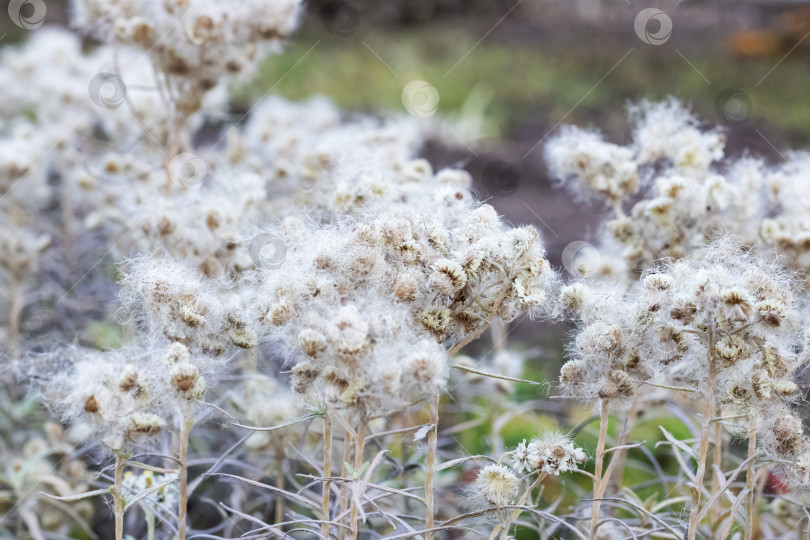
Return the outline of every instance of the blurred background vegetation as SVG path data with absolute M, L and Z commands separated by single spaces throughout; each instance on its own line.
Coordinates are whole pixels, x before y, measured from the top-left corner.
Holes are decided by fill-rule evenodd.
M 672 95 L 690 105 L 707 126 L 725 125 L 729 154 L 748 152 L 776 163 L 788 149 L 810 146 L 810 69 L 810 2 L 787 0 L 473 0 L 310 0 L 301 28 L 279 56 L 270 56 L 251 80 L 234 82 L 234 111 L 247 111 L 254 100 L 272 92 L 297 101 L 315 94 L 325 94 L 345 110 L 376 114 L 386 110 L 405 115 L 401 93 L 408 82 L 419 79 L 433 85 L 441 96 L 436 116 L 425 121 L 449 125 L 442 138 L 427 145 L 424 152 L 436 167 L 461 165 L 471 172 L 482 196 L 514 223 L 532 223 L 542 228 L 552 262 L 559 265 L 562 248 L 573 240 L 588 240 L 600 218 L 601 207 L 583 214 L 566 194 L 552 189 L 542 159 L 543 143 L 564 123 L 600 128 L 615 143 L 629 139 L 625 106 L 641 99 L 660 100 Z M 662 10 L 672 21 L 672 32 L 661 45 L 646 44 L 637 34 L 633 23 L 641 10 L 652 7 Z M 506 193 L 480 182 L 483 169 L 497 159 L 516 168 L 520 181 Z M 67 24 L 67 2 L 48 0 L 46 24 Z M 23 39 L 23 31 L 0 16 L 0 47 Z M 727 111 L 740 106 L 742 121 L 729 122 Z M 659 30 L 654 19 L 646 28 L 652 34 Z

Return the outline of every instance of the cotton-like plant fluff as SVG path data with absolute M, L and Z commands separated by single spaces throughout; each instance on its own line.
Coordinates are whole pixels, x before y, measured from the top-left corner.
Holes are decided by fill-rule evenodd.
M 295 362 L 291 373 L 294 388 L 314 399 L 369 417 L 393 412 L 413 402 L 439 393 L 447 377 L 447 354 L 443 342 L 461 342 L 476 335 L 494 318 L 509 322 L 522 312 L 539 310 L 553 277 L 543 254 L 538 233 L 532 228 L 508 229 L 502 226 L 491 207 L 438 198 L 433 214 L 402 210 L 368 213 L 361 218 L 344 217 L 331 223 L 311 224 L 296 218 L 287 218 L 279 229 L 268 229 L 262 234 L 284 246 L 284 261 L 278 266 L 259 267 L 255 275 L 257 290 L 253 307 L 259 334 L 281 342 Z
M 385 98 L 406 101 L 415 82 L 421 99 L 441 90 L 443 106 L 429 119 L 416 114 L 344 111 L 326 96 L 249 98 L 317 74 L 360 46 L 362 79 L 393 51 L 374 44 L 372 8 L 347 2 L 310 2 L 317 16 L 289 58 L 277 56 L 307 7 L 299 0 L 72 0 L 69 28 L 59 28 L 50 2 L 46 24 L 0 41 L 0 298 L 0 537 L 38 540 L 56 538 L 319 538 L 341 540 L 376 538 L 685 538 L 805 538 L 810 484 L 810 439 L 805 431 L 806 364 L 810 358 L 806 284 L 810 260 L 810 158 L 796 151 L 776 165 L 752 153 L 727 157 L 724 129 L 705 124 L 675 99 L 630 105 L 628 140 L 611 140 L 596 128 L 562 127 L 544 146 L 550 175 L 579 202 L 604 206 L 604 219 L 590 239 L 601 258 L 597 269 L 562 283 L 537 229 L 497 214 L 523 201 L 482 199 L 475 162 L 466 171 L 466 141 L 451 160 L 436 132 L 479 121 L 486 99 L 473 89 L 455 122 L 448 87 L 415 80 Z M 26 23 L 42 1 L 9 2 L 11 22 Z M 363 34 L 347 39 L 360 22 Z
M 643 102 L 631 108 L 630 117 L 634 124 L 633 141 L 623 146 L 604 141 L 600 134 L 568 126 L 546 147 L 546 156 L 552 176 L 559 179 L 572 193 L 590 198 L 601 197 L 612 210 L 612 217 L 604 224 L 600 252 L 604 258 L 619 260 L 627 272 L 634 274 L 651 266 L 660 257 L 685 257 L 695 245 L 706 243 L 716 232 L 732 232 L 744 243 L 757 243 L 757 224 L 764 216 L 763 198 L 768 175 L 765 166 L 755 158 L 745 157 L 731 163 L 723 163 L 724 136 L 721 131 L 704 129 L 693 115 L 677 101 L 671 99 L 661 103 Z M 645 186 L 641 200 L 632 199 L 641 186 Z
M 484 500 L 498 507 L 507 505 L 513 502 L 519 490 L 519 481 L 516 475 L 504 465 L 488 465 L 479 472 L 475 484 L 477 491 Z
M 524 440 L 518 444 L 512 454 L 513 461 L 519 468 L 530 472 L 537 471 L 555 476 L 578 468 L 578 464 L 583 462 L 588 458 L 583 449 L 575 447 L 571 440 L 563 435 L 549 431 L 541 437 L 534 439 L 528 443 Z
M 250 68 L 271 48 L 279 46 L 280 41 L 290 35 L 297 25 L 300 0 L 252 0 L 231 4 L 225 4 L 209 0 L 150 0 L 142 1 L 76 0 L 73 5 L 74 24 L 90 34 L 104 41 L 138 47 L 151 57 L 160 72 L 180 82 L 174 89 L 181 92 L 177 101 L 178 109 L 187 115 L 199 109 L 204 93 L 218 85 L 223 76 L 234 73 L 240 73 Z
M 567 394 L 601 404 L 603 417 L 608 406 L 634 409 L 663 389 L 680 390 L 703 401 L 697 481 L 703 482 L 712 417 L 728 419 L 723 423 L 733 434 L 750 438 L 749 457 L 753 461 L 758 453 L 786 464 L 787 473 L 801 478 L 807 442 L 801 423 L 790 410 L 798 388 L 792 378 L 803 361 L 797 354 L 804 346 L 800 323 L 801 317 L 793 291 L 799 283 L 795 274 L 782 268 L 775 257 L 757 256 L 728 238 L 720 238 L 682 260 L 665 262 L 643 274 L 639 283 L 627 293 L 619 286 L 597 282 L 594 287 L 579 282 L 562 288 L 560 304 L 578 314 L 582 325 L 570 347 L 570 360 L 561 368 L 560 381 Z M 695 530 L 701 496 L 692 495 L 690 529 Z M 722 448 L 722 440 L 715 437 L 713 444 Z
M 592 399 L 633 398 L 640 383 L 657 379 L 679 384 L 703 385 L 712 370 L 720 381 L 714 388 L 718 400 L 733 409 L 735 403 L 749 405 L 755 402 L 766 408 L 793 389 L 790 378 L 799 364 L 792 350 L 800 345 L 800 317 L 793 294 L 796 278 L 782 269 L 771 259 L 756 256 L 737 246 L 730 239 L 721 239 L 681 261 L 669 263 L 646 272 L 638 287 L 627 293 L 616 287 L 579 283 L 563 287 L 560 300 L 580 317 L 582 326 L 571 349 L 572 359 L 562 367 L 561 382 L 572 394 Z
M 168 380 L 161 380 L 160 372 L 150 369 L 143 350 L 132 349 L 124 351 L 107 353 L 79 350 L 70 352 L 76 359 L 63 373 L 48 383 L 49 398 L 68 423 L 83 426 L 86 436 L 100 437 L 105 447 L 114 451 L 130 449 L 135 445 L 157 435 L 166 425 L 166 413 L 164 397 L 160 395 Z

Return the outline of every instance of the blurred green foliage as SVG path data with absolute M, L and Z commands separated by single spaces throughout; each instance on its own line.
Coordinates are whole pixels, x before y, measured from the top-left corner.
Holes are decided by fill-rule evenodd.
M 739 59 L 731 57 L 721 41 L 707 42 L 703 35 L 690 46 L 653 47 L 634 39 L 602 39 L 601 35 L 544 42 L 544 38 L 489 36 L 478 43 L 475 32 L 432 22 L 387 32 L 369 28 L 346 39 L 309 32 L 299 35 L 281 56 L 270 56 L 261 66 L 256 79 L 237 87 L 237 100 L 244 106 L 271 91 L 296 100 L 314 94 L 326 94 L 344 109 L 367 111 L 382 109 L 402 111 L 401 91 L 410 80 L 421 79 L 435 86 L 441 96 L 439 114 L 456 114 L 475 93 L 490 98 L 487 113 L 497 133 L 508 139 L 517 126 L 540 126 L 534 137 L 561 122 L 605 126 L 616 135 L 624 126 L 624 109 L 627 103 L 644 98 L 663 99 L 671 94 L 691 104 L 700 117 L 711 123 L 721 123 L 715 104 L 718 94 L 729 87 L 743 91 L 753 103 L 753 116 L 748 125 L 773 127 L 783 133 L 792 146 L 810 143 L 810 104 L 803 91 L 810 83 L 810 72 L 806 68 L 806 53 L 796 51 L 780 62 L 778 58 Z

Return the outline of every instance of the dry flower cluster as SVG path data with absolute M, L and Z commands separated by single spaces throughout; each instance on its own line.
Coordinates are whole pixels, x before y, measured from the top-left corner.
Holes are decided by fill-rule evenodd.
M 346 118 L 323 97 L 295 104 L 270 96 L 236 122 L 228 113 L 228 81 L 243 76 L 296 29 L 300 0 L 252 0 L 226 4 L 210 0 L 75 0 L 74 25 L 99 42 L 88 51 L 74 32 L 41 28 L 25 44 L 0 51 L 0 83 L 9 92 L 0 107 L 0 278 L 3 296 L 2 446 L 0 538 L 425 538 L 727 538 L 798 538 L 810 533 L 804 490 L 810 487 L 810 443 L 798 404 L 806 391 L 800 374 L 810 355 L 803 273 L 810 267 L 810 189 L 804 181 L 810 158 L 799 154 L 775 168 L 753 158 L 724 159 L 722 131 L 706 129 L 678 102 L 642 103 L 631 110 L 634 138 L 626 147 L 609 142 L 596 132 L 566 127 L 545 148 L 551 172 L 580 199 L 604 201 L 611 215 L 599 235 L 600 265 L 566 283 L 549 264 L 537 229 L 509 225 L 473 195 L 471 175 L 462 170 L 435 170 L 417 155 L 426 130 L 415 118 Z M 520 379 L 530 352 L 504 348 L 504 327 L 521 316 L 571 322 L 575 329 L 555 389 L 557 400 L 517 401 L 515 385 L 542 383 Z M 554 411 L 563 425 L 576 410 L 596 413 L 563 432 L 547 424 L 514 441 L 501 436 L 507 422 L 536 411 Z M 486 427 L 488 455 L 465 455 L 454 437 Z M 475 360 L 461 351 L 488 332 L 495 343 L 494 358 Z M 214 121 L 221 126 L 210 141 L 195 136 Z M 654 440 L 637 441 L 640 429 L 654 424 Z

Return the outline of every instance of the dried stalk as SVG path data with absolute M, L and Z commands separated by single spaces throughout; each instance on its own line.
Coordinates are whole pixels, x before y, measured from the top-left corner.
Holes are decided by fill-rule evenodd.
M 633 400 L 632 404 L 627 413 L 626 420 L 626 424 L 620 435 L 617 445 L 619 447 L 623 446 L 628 436 L 635 426 L 638 416 L 638 408 L 639 396 L 636 396 Z M 620 489 L 627 457 L 627 448 L 618 448 L 610 464 L 616 463 L 615 468 L 615 476 L 611 476 L 616 480 L 616 487 Z M 603 492 L 607 491 L 608 484 L 603 488 Z
M 712 462 L 715 468 L 712 477 L 712 493 L 716 493 L 720 487 L 722 480 L 719 475 L 718 471 L 722 471 L 722 455 L 723 445 L 722 441 L 723 427 L 722 422 L 715 422 L 714 446 Z M 710 523 L 719 523 L 719 508 L 715 505 L 710 510 Z M 722 414 L 718 407 L 717 418 Z
M 182 414 L 179 438 L 178 442 L 179 446 L 179 467 L 178 465 L 180 483 L 179 490 L 178 515 L 178 540 L 185 540 L 186 536 L 186 525 L 188 494 L 188 478 L 187 461 L 189 434 L 193 421 L 188 412 L 188 408 L 184 408 Z
M 602 400 L 600 414 L 600 428 L 598 441 L 595 458 L 594 489 L 594 500 L 592 504 L 592 515 L 590 535 L 590 540 L 595 540 L 599 523 L 599 515 L 601 504 L 602 482 L 602 477 L 604 453 L 607 436 L 608 420 L 608 405 L 606 400 Z
M 284 469 L 283 449 L 280 444 L 276 450 L 277 466 L 276 486 L 281 493 L 284 489 Z M 275 524 L 283 523 L 284 519 L 284 504 L 283 497 L 278 496 L 276 499 L 275 509 L 274 514 Z M 278 528 L 283 531 L 283 526 Z
M 361 421 L 357 431 L 357 437 L 355 442 L 354 469 L 355 475 L 362 469 L 366 432 L 366 421 Z M 352 534 L 352 540 L 357 540 L 358 534 L 358 526 L 357 522 L 358 506 L 360 503 L 360 495 L 352 500 L 350 523 Z M 355 478 L 354 481 L 359 481 L 359 478 Z
M 115 469 L 114 484 L 112 492 L 113 498 L 115 522 L 115 540 L 123 540 L 123 524 L 124 510 L 122 489 L 124 468 L 127 460 L 126 456 L 120 452 L 116 452 L 115 463 Z
M 709 353 L 709 371 L 705 393 L 705 401 L 701 426 L 701 434 L 697 468 L 690 512 L 690 517 L 687 535 L 687 540 L 695 540 L 700 510 L 700 503 L 703 487 L 708 451 L 709 436 L 712 414 L 715 408 L 713 396 L 714 392 L 714 385 L 717 373 L 717 369 L 712 356 L 715 344 L 714 337 L 712 332 Z
M 351 453 L 353 442 L 353 437 L 349 431 L 345 431 L 343 450 L 343 456 L 341 474 L 342 479 L 348 477 L 348 470 L 347 465 L 351 457 Z M 340 515 L 343 516 L 347 515 L 349 507 L 348 483 L 343 482 L 340 491 Z M 340 540 L 345 540 L 347 530 L 342 527 L 340 529 L 339 536 Z
M 321 535 L 326 538 L 329 538 L 329 524 L 330 514 L 329 510 L 330 502 L 330 483 L 328 479 L 331 475 L 332 463 L 332 424 L 327 412 L 323 417 L 324 446 L 323 465 L 323 472 L 325 479 L 323 484 L 321 512 L 321 518 L 324 522 L 321 526 Z
M 434 484 L 436 453 L 437 449 L 438 415 L 439 396 L 437 396 L 430 401 L 430 422 L 432 426 L 428 434 L 428 450 L 426 466 L 425 487 L 426 517 L 426 533 L 425 538 L 428 540 L 433 540 L 433 532 L 429 530 L 434 527 L 434 514 L 435 510 L 434 491 Z
M 748 461 L 746 477 L 746 487 L 748 490 L 746 504 L 746 523 L 744 540 L 751 540 L 753 537 L 753 531 L 755 492 L 755 481 L 754 476 L 755 470 L 756 440 L 758 419 L 756 413 L 752 412 L 749 421 L 748 446 Z

